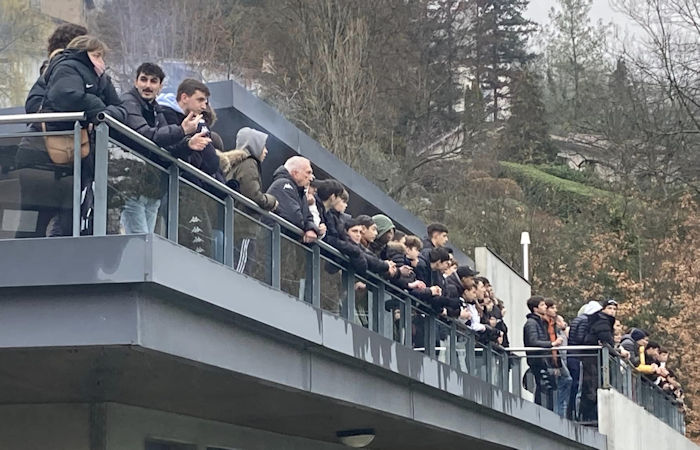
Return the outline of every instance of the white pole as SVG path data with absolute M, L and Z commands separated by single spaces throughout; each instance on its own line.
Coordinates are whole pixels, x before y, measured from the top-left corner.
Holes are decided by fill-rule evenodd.
M 523 277 L 527 280 L 529 280 L 529 260 L 528 247 L 531 243 L 529 233 L 525 231 L 521 233 L 521 240 L 520 242 L 522 246 L 523 256 Z

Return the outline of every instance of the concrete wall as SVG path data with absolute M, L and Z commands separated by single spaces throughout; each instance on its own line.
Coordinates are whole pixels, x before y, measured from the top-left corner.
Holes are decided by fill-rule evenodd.
M 531 285 L 520 274 L 516 272 L 487 247 L 476 247 L 475 252 L 475 268 L 492 283 L 496 296 L 504 302 L 506 309 L 504 320 L 508 328 L 508 335 L 510 346 L 517 347 L 523 346 L 523 327 L 528 310 L 525 302 L 531 295 Z M 521 396 L 528 400 L 533 401 L 534 397 L 526 390 L 521 388 Z M 520 359 L 521 374 L 525 373 L 528 368 L 524 358 Z M 511 380 L 511 392 L 515 392 L 513 384 L 515 380 Z
M 85 404 L 28 404 L 26 405 L 0 405 L 0 449 L 27 450 L 86 450 L 90 449 L 89 422 L 89 406 Z
M 525 302 L 531 295 L 531 288 L 530 284 L 494 253 L 485 247 L 477 247 L 475 251 L 475 267 L 480 276 L 485 276 L 492 283 L 496 296 L 504 302 L 507 311 L 504 320 L 509 330 L 508 334 L 510 345 L 516 347 L 523 346 L 523 327 L 528 310 Z
M 143 449 L 146 439 L 160 440 L 192 445 L 199 450 L 214 448 L 258 450 L 274 449 L 283 450 L 340 450 L 348 448 L 338 444 L 333 444 L 274 433 L 181 415 L 154 410 L 110 403 L 106 405 L 106 419 L 107 429 L 105 450 L 134 450 Z
M 617 391 L 610 389 L 606 390 L 598 389 L 598 398 L 599 431 L 607 436 L 608 450 L 665 450 L 697 450 L 698 446 Z

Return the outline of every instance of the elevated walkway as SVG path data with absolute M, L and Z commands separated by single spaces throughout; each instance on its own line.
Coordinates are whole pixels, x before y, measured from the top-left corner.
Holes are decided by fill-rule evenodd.
M 457 448 L 606 449 L 604 435 L 560 418 L 553 413 L 363 327 L 301 301 L 156 235 L 0 240 L 0 254 L 13 256 L 0 258 L 0 398 L 3 403 L 119 403 L 260 429 L 320 441 L 335 442 L 335 430 L 372 427 L 377 434 L 372 449 Z

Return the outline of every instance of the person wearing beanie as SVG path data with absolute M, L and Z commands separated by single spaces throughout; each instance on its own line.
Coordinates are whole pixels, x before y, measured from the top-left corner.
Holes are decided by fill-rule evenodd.
M 390 218 L 383 214 L 377 214 L 372 217 L 372 221 L 376 225 L 377 231 L 377 235 L 373 242 L 370 243 L 369 247 L 372 252 L 379 257 L 383 259 L 387 259 L 386 254 L 386 244 L 393 239 L 395 226 Z
M 268 211 L 273 211 L 277 208 L 278 203 L 275 197 L 262 191 L 261 166 L 268 153 L 266 145 L 268 135 L 260 131 L 246 127 L 239 130 L 236 137 L 236 150 L 220 153 L 221 168 L 226 180 L 227 185 L 253 201 L 261 208 Z M 235 245 L 235 256 L 234 269 L 240 273 L 252 273 L 255 250 L 256 235 L 260 227 L 252 221 L 239 214 L 234 214 Z M 237 207 L 242 211 L 255 218 L 260 216 L 252 209 L 239 204 Z

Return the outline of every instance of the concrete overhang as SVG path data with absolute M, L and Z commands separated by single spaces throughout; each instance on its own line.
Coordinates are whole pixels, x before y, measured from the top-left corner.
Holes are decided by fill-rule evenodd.
M 371 426 L 377 430 L 374 449 L 453 448 L 474 445 L 484 448 L 554 449 L 581 448 L 606 449 L 606 438 L 594 430 L 573 424 L 548 411 L 352 323 L 318 309 L 155 235 L 9 240 L 0 243 L 0 403 L 107 401 L 141 406 L 332 442 L 336 430 Z

